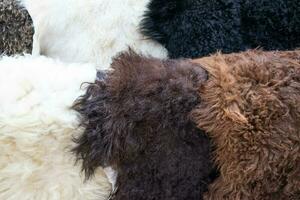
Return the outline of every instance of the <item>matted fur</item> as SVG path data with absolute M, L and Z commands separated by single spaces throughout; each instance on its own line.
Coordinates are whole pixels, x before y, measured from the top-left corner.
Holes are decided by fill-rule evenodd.
M 35 57 L 27 55 L 23 57 L 6 57 L 0 58 L 0 92 L 1 96 L 0 101 L 0 200 L 7 200 L 105 200 L 109 196 L 110 190 L 110 186 L 102 170 L 98 170 L 95 174 L 95 179 L 84 182 L 84 178 L 80 173 L 80 167 L 74 166 L 75 158 L 70 151 L 73 145 L 71 135 L 83 131 L 78 126 L 78 121 L 75 112 L 69 108 L 77 97 L 83 94 L 84 90 L 80 90 L 81 83 L 87 81 L 94 81 L 96 72 L 94 65 L 82 64 L 66 64 L 44 57 Z
M 0 55 L 3 54 L 10 55 L 24 53 L 31 53 L 33 40 L 32 38 L 34 33 L 32 20 L 28 13 L 26 9 L 18 5 L 18 0 L 1 0 L 0 5 Z
M 171 58 L 185 57 L 194 58 L 201 56 L 206 56 L 219 50 L 226 53 L 242 51 L 246 49 L 253 48 L 262 47 L 266 50 L 273 50 L 280 49 L 282 50 L 293 49 L 300 46 L 300 0 L 151 0 L 148 6 L 148 10 L 141 24 L 142 31 L 147 37 L 159 42 L 166 47 Z
M 279 52 L 248 51 L 244 53 L 227 55 L 217 54 L 203 59 L 195 60 L 195 63 L 200 64 L 209 72 L 209 80 L 206 85 L 200 87 L 199 94 L 202 100 L 198 107 L 193 112 L 193 117 L 199 128 L 205 130 L 215 143 L 215 160 L 220 170 L 220 176 L 209 188 L 209 192 L 206 199 L 213 200 L 225 199 L 232 200 L 240 199 L 245 200 L 295 200 L 300 198 L 300 68 L 300 51 Z
M 33 20 L 35 29 L 33 49 L 33 54 L 39 54 L 61 59 L 60 60 L 67 62 L 89 62 L 96 63 L 98 68 L 105 69 L 109 67 L 112 57 L 121 51 L 126 50 L 129 46 L 139 52 L 157 57 L 163 58 L 167 56 L 166 50 L 159 44 L 153 41 L 147 40 L 138 30 L 139 23 L 146 9 L 146 6 L 149 0 L 21 0 L 29 12 Z
M 215 176 L 210 156 L 210 142 L 203 132 L 197 129 L 188 116 L 190 112 L 200 101 L 197 91 L 199 85 L 203 84 L 207 78 L 206 72 L 199 66 L 194 64 L 187 60 L 161 60 L 143 57 L 131 52 L 120 55 L 112 64 L 112 71 L 104 78 L 100 77 L 98 81 L 88 86 L 87 93 L 76 101 L 74 107 L 82 116 L 81 124 L 85 131 L 76 138 L 77 147 L 73 148 L 79 160 L 83 160 L 82 168 L 89 178 L 99 166 L 105 167 L 110 166 L 118 173 L 116 184 L 116 189 L 111 198 L 121 200 L 180 200 L 184 199 L 195 200 L 202 199 L 202 195 L 207 189 L 207 185 Z

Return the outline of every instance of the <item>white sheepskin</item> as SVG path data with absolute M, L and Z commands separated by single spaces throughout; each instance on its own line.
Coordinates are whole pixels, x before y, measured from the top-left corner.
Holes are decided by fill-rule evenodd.
M 79 134 L 76 114 L 69 109 L 75 99 L 85 91 L 79 89 L 82 82 L 93 81 L 96 75 L 96 69 L 108 69 L 113 56 L 129 47 L 140 53 L 164 59 L 167 55 L 166 50 L 160 45 L 144 38 L 138 31 L 138 26 L 149 0 L 20 0 L 21 4 L 25 6 L 33 19 L 35 30 L 33 49 L 34 56 L 41 54 L 70 63 L 95 63 L 93 64 L 65 64 L 48 58 L 30 56 L 9 58 L 9 57 L 0 58 L 0 200 L 95 200 L 106 200 L 112 188 L 108 181 L 114 184 L 116 177 L 115 172 L 110 169 L 106 170 L 109 180 L 105 176 L 103 170 L 99 170 L 95 178 L 84 183 L 83 176 L 80 172 L 79 165 L 74 166 L 74 157 L 69 151 L 73 134 Z
M 138 27 L 142 17 L 150 0 L 21 0 L 31 16 L 34 24 L 35 30 L 33 48 L 33 54 L 39 54 L 61 59 L 66 62 L 91 62 L 96 63 L 99 69 L 107 69 L 111 62 L 111 58 L 121 51 L 125 50 L 129 47 L 140 53 L 156 57 L 163 58 L 167 57 L 167 51 L 159 44 L 146 39 L 143 35 L 139 33 Z
M 102 170 L 98 172 L 95 178 L 84 183 L 84 178 L 80 171 L 79 165 L 74 166 L 74 157 L 69 151 L 73 144 L 71 140 L 73 134 L 79 133 L 77 115 L 69 108 L 74 100 L 85 92 L 80 88 L 81 82 L 90 82 L 94 81 L 96 73 L 95 66 L 90 64 L 64 64 L 58 61 L 41 56 L 37 57 L 28 55 L 21 57 L 6 57 L 0 58 L 0 200 L 103 200 L 108 198 L 111 187 Z

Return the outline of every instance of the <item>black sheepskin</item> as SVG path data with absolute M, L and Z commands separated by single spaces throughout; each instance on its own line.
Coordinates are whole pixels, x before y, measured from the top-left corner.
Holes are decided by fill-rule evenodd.
M 208 55 L 219 50 L 226 53 L 242 51 L 251 48 L 261 47 L 266 50 L 282 50 L 293 49 L 300 46 L 300 0 L 151 0 L 144 18 L 141 23 L 141 32 L 149 38 L 153 39 L 164 45 L 167 49 L 171 58 L 187 57 L 194 58 Z
M 207 186 L 216 175 L 210 156 L 211 149 L 210 142 L 205 133 L 195 127 L 190 118 L 190 112 L 200 101 L 197 92 L 197 87 L 207 80 L 207 74 L 201 67 L 186 60 L 169 60 L 161 61 L 157 59 L 140 57 L 132 52 L 120 55 L 112 64 L 113 71 L 105 76 L 101 73 L 97 74 L 99 78 L 95 83 L 89 84 L 86 94 L 78 99 L 74 105 L 74 109 L 80 113 L 81 119 L 81 124 L 85 129 L 84 133 L 75 139 L 77 145 L 74 150 L 78 158 L 83 160 L 83 169 L 88 177 L 92 176 L 95 169 L 100 166 L 104 167 L 111 166 L 118 172 L 116 191 L 112 194 L 111 199 L 125 200 L 201 200 L 203 193 L 207 190 Z
M 3 54 L 9 55 L 25 53 L 31 53 L 32 49 L 33 37 L 34 31 L 32 19 L 29 15 L 27 10 L 20 6 L 18 0 L 1 0 L 0 3 L 0 55 Z

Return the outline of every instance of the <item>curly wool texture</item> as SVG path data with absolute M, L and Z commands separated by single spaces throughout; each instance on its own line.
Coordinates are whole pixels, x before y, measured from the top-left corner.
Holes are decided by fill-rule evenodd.
M 194 61 L 202 65 L 209 73 L 210 78 L 205 86 L 201 86 L 199 91 L 202 101 L 193 112 L 193 118 L 198 127 L 206 131 L 215 143 L 215 160 L 220 170 L 220 177 L 210 185 L 206 199 L 213 200 L 223 199 L 234 200 L 242 199 L 247 200 L 295 200 L 300 198 L 300 112 L 299 108 L 300 102 L 300 51 L 279 52 L 248 51 L 243 53 L 226 55 L 218 54 Z
M 300 46 L 300 1 L 296 0 L 195 0 L 153 0 L 148 4 L 149 10 L 145 15 L 141 25 L 141 29 L 144 35 L 151 39 L 157 41 L 167 48 L 170 58 L 186 57 L 195 58 L 205 56 L 220 50 L 226 53 L 242 51 L 251 48 L 263 47 L 266 50 L 282 50 L 293 49 Z
M 77 100 L 73 108 L 81 114 L 81 124 L 85 129 L 84 133 L 79 135 L 76 140 L 77 146 L 73 149 L 79 160 L 83 160 L 82 167 L 88 177 L 93 175 L 95 169 L 100 166 L 104 167 L 111 166 L 118 174 L 114 193 L 111 198 L 119 200 L 133 199 L 146 200 L 202 199 L 202 194 L 207 190 L 207 186 L 216 175 L 210 157 L 210 142 L 204 133 L 196 128 L 189 118 L 190 111 L 200 102 L 197 91 L 199 85 L 205 82 L 207 75 L 203 69 L 187 60 L 166 60 L 162 61 L 157 59 L 142 57 L 132 52 L 120 55 L 112 64 L 113 71 L 103 78 L 88 86 L 87 93 Z
M 94 65 L 82 64 L 66 64 L 44 57 L 35 57 L 27 55 L 23 57 L 4 57 L 0 59 L 0 93 L 1 93 L 0 104 L 0 199 L 46 200 L 104 200 L 108 198 L 110 191 L 110 186 L 103 172 L 99 169 L 95 174 L 95 179 L 84 182 L 84 177 L 80 174 L 81 168 L 74 165 L 75 159 L 70 150 L 73 146 L 72 135 L 82 131 L 78 126 L 78 121 L 75 112 L 69 109 L 74 100 L 85 92 L 80 87 L 81 83 L 87 81 L 94 81 L 96 72 Z
M 29 12 L 33 20 L 35 31 L 33 49 L 33 54 L 40 54 L 59 59 L 65 62 L 89 62 L 96 63 L 99 69 L 106 69 L 110 66 L 112 57 L 121 51 L 125 50 L 130 46 L 135 51 L 161 58 L 165 58 L 167 54 L 166 50 L 157 42 L 146 40 L 144 36 L 139 32 L 139 23 L 146 9 L 146 6 L 149 0 L 58 0 L 21 0 Z
M 32 20 L 27 11 L 27 10 L 18 5 L 18 1 L 14 0 L 1 0 L 0 5 L 0 55 L 2 54 L 11 55 L 25 53 L 31 53 L 33 40 L 32 38 L 34 33 L 33 25 Z

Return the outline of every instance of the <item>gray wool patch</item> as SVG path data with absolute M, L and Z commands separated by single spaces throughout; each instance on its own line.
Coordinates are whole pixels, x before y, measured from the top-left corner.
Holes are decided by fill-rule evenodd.
M 11 55 L 25 53 L 31 53 L 32 49 L 33 37 L 34 32 L 33 23 L 31 18 L 27 10 L 19 5 L 18 1 L 14 0 L 1 0 L 0 3 L 0 55 L 2 54 Z

